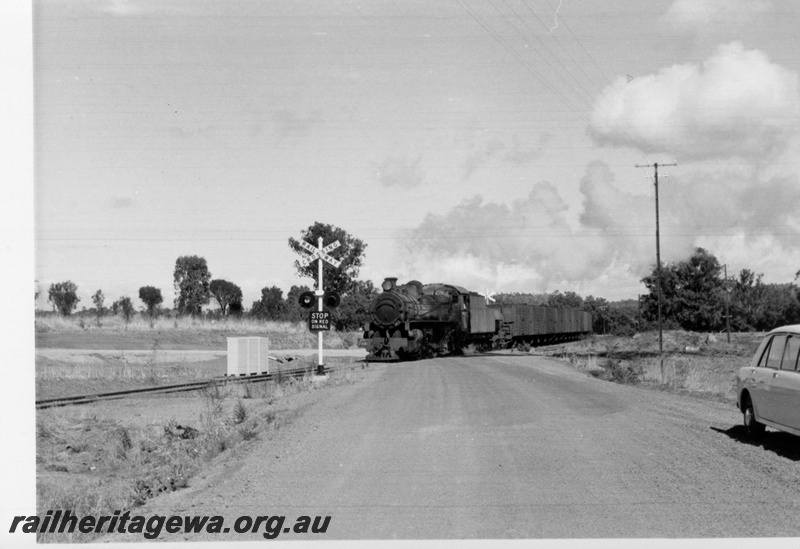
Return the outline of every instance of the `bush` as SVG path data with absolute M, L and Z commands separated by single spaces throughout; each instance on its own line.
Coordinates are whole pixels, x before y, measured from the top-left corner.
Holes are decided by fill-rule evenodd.
M 623 364 L 619 359 L 608 358 L 600 364 L 602 369 L 598 370 L 590 370 L 590 374 L 594 377 L 623 384 L 638 384 L 640 381 L 640 372 L 630 364 Z

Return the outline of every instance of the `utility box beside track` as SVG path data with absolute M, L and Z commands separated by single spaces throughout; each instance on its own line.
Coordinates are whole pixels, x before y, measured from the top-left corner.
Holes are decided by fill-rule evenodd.
M 269 373 L 269 339 L 261 337 L 227 337 L 227 376 L 238 376 L 264 374 Z

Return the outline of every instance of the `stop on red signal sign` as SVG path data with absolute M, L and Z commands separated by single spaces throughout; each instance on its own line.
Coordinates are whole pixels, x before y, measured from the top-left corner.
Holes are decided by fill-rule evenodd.
M 309 330 L 315 332 L 326 331 L 330 331 L 331 318 L 330 311 L 326 310 L 321 311 L 311 311 L 309 315 Z

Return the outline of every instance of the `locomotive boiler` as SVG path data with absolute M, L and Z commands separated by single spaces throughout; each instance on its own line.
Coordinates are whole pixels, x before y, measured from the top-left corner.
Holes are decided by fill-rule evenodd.
M 370 303 L 370 318 L 364 327 L 364 334 L 358 345 L 367 349 L 369 361 L 388 361 L 409 359 L 455 353 L 470 345 L 483 349 L 506 347 L 525 342 L 533 345 L 575 339 L 591 331 L 591 315 L 586 311 L 519 304 L 509 305 L 488 305 L 484 296 L 458 286 L 438 283 L 424 285 L 416 280 L 399 285 L 396 278 L 387 278 L 382 285 L 383 292 Z

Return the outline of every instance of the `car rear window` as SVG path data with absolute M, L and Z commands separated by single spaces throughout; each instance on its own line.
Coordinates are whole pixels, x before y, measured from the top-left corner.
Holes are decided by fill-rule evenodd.
M 798 359 L 798 354 L 800 354 L 800 338 L 793 336 L 789 336 L 787 340 L 781 366 L 782 370 L 796 371 Z
M 779 334 L 774 336 L 767 355 L 766 367 L 776 369 L 780 368 L 781 361 L 783 354 L 787 335 Z
M 765 367 L 769 348 L 769 344 L 772 338 L 766 336 L 759 346 L 755 355 L 752 363 L 752 367 L 756 367 L 761 368 Z

